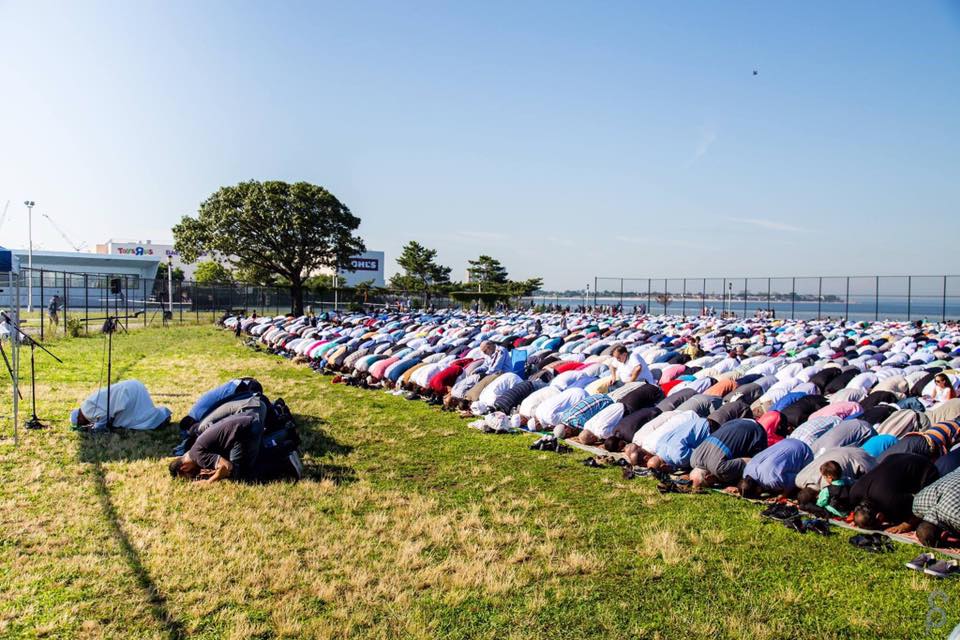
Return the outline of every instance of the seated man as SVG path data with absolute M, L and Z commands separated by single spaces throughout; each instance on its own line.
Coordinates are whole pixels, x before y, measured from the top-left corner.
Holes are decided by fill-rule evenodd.
M 780 492 L 787 496 L 794 492 L 796 475 L 813 460 L 813 454 L 809 446 L 802 440 L 789 437 L 765 449 L 749 460 L 744 469 L 743 477 L 737 487 L 741 496 L 750 499 L 758 499 L 763 492 Z
M 728 486 L 737 484 L 742 476 L 747 461 L 761 451 L 767 446 L 767 436 L 762 426 L 754 420 L 744 418 L 733 420 L 723 425 L 707 438 L 691 455 L 691 465 L 693 469 L 690 476 L 694 489 L 718 483 Z
M 915 496 L 913 502 L 913 515 L 919 523 L 916 527 L 916 534 L 921 543 L 929 547 L 937 547 L 944 533 L 955 535 L 960 534 L 960 473 L 954 472 L 942 477 L 938 480 L 920 490 Z
M 156 407 L 143 383 L 137 380 L 128 380 L 115 383 L 110 386 L 109 403 L 110 417 L 107 416 L 107 389 L 103 388 L 94 393 L 82 402 L 79 408 L 71 411 L 70 422 L 77 427 L 92 425 L 92 430 L 102 430 L 109 426 L 137 430 L 148 430 L 155 429 L 170 422 L 171 412 L 167 407 Z
M 479 348 L 483 356 L 485 368 L 488 374 L 497 373 L 507 373 L 511 368 L 510 354 L 504 347 L 497 345 L 491 341 L 486 340 L 481 343 Z
M 619 382 L 626 383 L 637 381 L 642 381 L 652 384 L 657 384 L 644 359 L 637 353 L 630 354 L 624 345 L 617 345 L 613 350 L 611 355 L 613 359 L 610 368 L 610 374 L 611 383 Z
M 169 468 L 172 477 L 198 479 L 208 484 L 227 478 L 236 480 L 253 479 L 253 470 L 259 451 L 263 426 L 257 414 L 249 412 L 234 415 L 223 419 L 213 424 L 200 435 L 187 453 L 171 461 Z
M 898 525 L 907 521 L 912 517 L 913 498 L 921 489 L 939 478 L 939 474 L 929 457 L 910 453 L 898 453 L 883 458 L 874 468 L 863 475 L 850 489 L 849 504 L 854 507 L 854 524 L 860 528 L 871 529 L 879 528 L 885 525 Z M 908 531 L 910 527 L 908 523 L 904 531 Z

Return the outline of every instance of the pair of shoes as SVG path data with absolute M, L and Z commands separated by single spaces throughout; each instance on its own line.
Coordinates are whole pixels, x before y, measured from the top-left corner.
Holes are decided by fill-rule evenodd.
M 600 468 L 603 466 L 598 462 L 596 458 L 590 457 L 580 462 L 585 466 L 591 468 Z
M 880 533 L 875 533 L 871 534 L 859 534 L 854 536 L 849 539 L 849 543 L 854 546 L 872 553 L 885 553 L 894 551 L 894 547 L 889 537 Z
M 555 437 L 551 436 L 543 436 L 533 443 L 529 448 L 532 450 L 540 450 L 542 451 L 555 450 L 557 441 Z
M 925 552 L 905 564 L 906 567 L 912 570 L 923 571 L 929 566 L 933 565 L 937 561 L 933 553 Z
M 691 493 L 690 489 L 687 487 L 679 485 L 672 481 L 668 480 L 669 481 L 658 481 L 656 488 L 661 494 L 675 493 L 680 494 L 686 494 Z
M 805 531 L 809 531 L 825 537 L 833 534 L 830 528 L 828 521 L 820 518 L 810 518 L 801 520 L 801 525 L 803 526 Z
M 794 506 L 775 503 L 766 508 L 760 515 L 765 517 L 780 521 L 784 521 L 796 518 L 800 513 L 798 509 Z

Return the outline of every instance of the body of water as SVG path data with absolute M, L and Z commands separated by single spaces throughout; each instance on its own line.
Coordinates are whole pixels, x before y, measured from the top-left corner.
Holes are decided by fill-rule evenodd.
M 863 296 L 850 300 L 849 307 L 845 301 L 836 302 L 796 301 L 772 301 L 768 304 L 765 299 L 731 300 L 724 301 L 720 298 L 706 298 L 703 304 L 714 308 L 718 316 L 725 308 L 740 317 L 751 316 L 759 309 L 774 309 L 777 318 L 813 319 L 819 317 L 843 318 L 848 317 L 852 320 L 908 320 L 927 319 L 932 321 L 960 319 L 960 299 L 947 298 L 945 306 L 943 298 L 925 297 L 912 297 L 909 301 L 904 297 L 881 296 L 878 300 L 871 296 Z M 683 300 L 673 299 L 665 306 L 654 299 L 649 301 L 646 297 L 623 297 L 623 307 L 627 313 L 646 304 L 649 313 L 676 315 L 698 315 L 702 306 L 700 298 Z M 523 299 L 535 305 L 558 304 L 563 307 L 574 308 L 584 304 L 585 297 L 537 296 Z M 595 305 L 614 306 L 622 302 L 619 296 L 613 297 L 597 296 Z M 595 304 L 592 296 L 585 301 L 589 305 Z

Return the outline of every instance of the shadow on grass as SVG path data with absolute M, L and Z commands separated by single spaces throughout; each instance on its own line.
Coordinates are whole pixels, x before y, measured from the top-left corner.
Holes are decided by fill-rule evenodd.
M 165 598 L 159 591 L 156 585 L 143 565 L 138 553 L 131 543 L 120 522 L 106 485 L 104 470 L 99 461 L 94 461 L 92 471 L 96 493 L 105 518 L 127 564 L 134 576 L 156 620 L 163 628 L 165 637 L 175 640 L 187 637 L 186 630 L 170 611 Z
M 160 459 L 172 456 L 172 451 L 179 441 L 179 433 L 177 425 L 171 424 L 152 431 L 142 431 L 119 429 L 112 432 L 98 433 L 86 433 L 81 436 L 78 455 L 81 462 L 86 463 L 113 462 L 130 462 L 145 459 Z
M 172 457 L 172 450 L 179 442 L 179 431 L 175 422 L 153 431 L 142 431 L 119 429 L 112 432 L 98 433 L 87 433 L 81 436 L 78 455 L 81 462 L 98 465 L 102 462 L 130 462 L 147 459 L 161 460 Z M 301 450 L 307 459 L 304 470 L 304 479 L 317 481 L 330 480 L 337 484 L 351 483 L 357 480 L 355 471 L 349 467 L 321 462 L 322 458 L 345 456 L 353 452 L 353 447 L 337 440 L 324 429 L 325 421 L 318 416 L 294 415 L 301 438 Z

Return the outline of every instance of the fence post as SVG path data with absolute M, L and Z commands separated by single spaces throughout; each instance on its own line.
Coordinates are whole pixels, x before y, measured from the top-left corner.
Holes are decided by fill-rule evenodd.
M 196 318 L 196 324 L 200 325 L 199 312 L 200 314 L 198 301 L 196 282 L 193 282 L 192 287 L 192 304 L 195 310 Z
M 706 278 L 703 278 L 701 296 L 701 311 L 699 315 L 704 315 L 705 303 L 705 298 Z
M 63 272 L 63 281 L 64 285 L 63 290 L 64 294 L 63 317 L 63 326 L 64 336 L 66 336 L 67 332 L 69 300 L 69 290 L 67 276 L 67 272 Z
M 791 315 L 790 319 L 793 320 L 795 319 L 795 306 L 796 298 L 795 283 L 796 279 L 794 276 L 792 279 L 791 302 Z
M 721 318 L 725 315 L 727 308 L 727 285 L 726 278 L 723 278 L 722 285 L 722 305 Z
M 748 280 L 749 279 L 745 278 L 744 289 L 744 319 L 746 319 L 748 310 L 748 305 L 747 301 L 748 295 Z
M 875 321 L 879 320 L 879 276 L 875 276 Z
M 180 301 L 178 305 L 179 309 L 179 321 L 182 326 L 183 322 L 183 292 L 182 288 L 183 286 L 183 282 L 181 279 L 177 284 L 177 296 Z
M 850 285 L 849 281 L 851 279 L 848 275 L 846 278 L 846 284 L 845 307 L 844 320 L 849 322 L 849 307 Z
M 622 277 L 620 280 L 620 310 L 622 314 L 623 309 L 624 287 L 624 280 Z
M 686 289 L 686 278 L 683 279 L 682 298 L 682 315 L 685 319 L 686 315 L 685 309 Z
M 912 276 L 908 276 L 908 282 L 907 305 L 907 319 L 909 322 L 911 318 L 912 286 Z
M 817 318 L 818 322 L 821 318 L 822 302 L 822 277 L 818 277 L 818 295 Z
M 942 322 L 946 322 L 946 303 L 947 281 L 947 275 L 943 276 L 942 307 Z
M 83 274 L 84 292 L 84 301 L 85 317 L 85 333 L 89 335 L 89 297 L 88 274 Z
M 280 315 L 279 311 L 280 307 L 279 298 L 279 292 L 278 294 L 279 289 L 275 286 L 274 287 L 274 293 L 276 308 L 276 314 L 274 315 Z
M 772 303 L 771 302 L 771 278 L 768 277 L 767 303 L 767 309 L 768 315 L 771 310 Z
M 598 278 L 599 277 L 595 276 L 594 281 L 594 296 L 593 305 L 595 309 L 597 305 L 597 296 L 598 292 L 597 291 Z
M 651 280 L 652 279 L 648 278 L 648 287 L 647 306 L 646 310 L 648 314 L 652 311 L 651 285 Z
M 143 324 L 146 329 L 147 325 L 147 290 L 146 279 L 142 279 L 143 285 L 142 284 L 143 296 Z
M 44 338 L 44 327 L 45 323 L 44 318 L 44 271 L 41 267 L 40 272 L 40 304 L 37 306 L 40 314 L 40 335 L 42 341 Z M 31 279 L 33 275 L 31 272 Z M 32 294 L 32 287 L 31 292 Z

